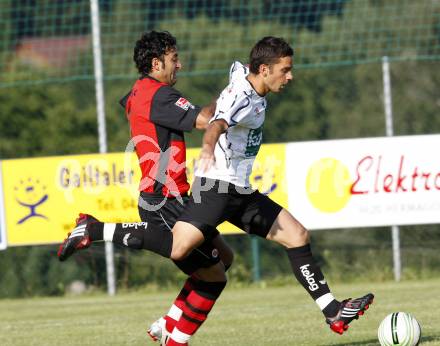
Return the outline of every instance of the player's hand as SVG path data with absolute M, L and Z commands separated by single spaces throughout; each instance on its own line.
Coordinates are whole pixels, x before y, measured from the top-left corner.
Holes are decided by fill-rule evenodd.
M 214 151 L 211 149 L 207 148 L 203 148 L 200 154 L 198 162 L 198 169 L 204 172 L 208 171 L 209 169 L 215 165 L 215 160 Z

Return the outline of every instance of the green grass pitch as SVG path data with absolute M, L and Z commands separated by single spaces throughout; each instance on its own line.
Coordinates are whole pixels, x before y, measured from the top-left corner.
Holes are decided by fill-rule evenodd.
M 352 296 L 358 296 L 371 291 L 376 295 L 374 303 L 364 316 L 352 323 L 347 334 L 340 336 L 330 331 L 317 307 L 306 293 L 292 280 L 292 285 L 280 287 L 254 287 L 240 288 L 228 287 L 214 308 L 209 318 L 191 342 L 191 346 L 213 346 L 218 345 L 239 346 L 294 345 L 299 346 L 350 345 L 357 346 L 378 345 L 376 334 L 379 323 L 387 314 L 396 311 L 405 311 L 414 315 L 422 325 L 422 346 L 440 345 L 440 280 L 352 284 L 333 285 L 332 289 L 335 296 L 340 299 Z M 0 345 L 26 346 L 37 345 L 122 345 L 141 346 L 156 345 L 145 334 L 148 324 L 165 312 L 177 292 L 143 292 L 121 293 L 112 298 L 105 295 L 53 298 L 38 298 L 22 300 L 0 300 Z

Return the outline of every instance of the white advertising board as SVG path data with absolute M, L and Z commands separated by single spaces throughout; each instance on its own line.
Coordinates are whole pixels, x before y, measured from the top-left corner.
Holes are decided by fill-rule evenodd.
M 419 136 L 406 136 L 289 143 L 286 149 L 286 173 L 289 209 L 308 229 L 316 229 L 440 223 L 440 135 L 423 135 Z

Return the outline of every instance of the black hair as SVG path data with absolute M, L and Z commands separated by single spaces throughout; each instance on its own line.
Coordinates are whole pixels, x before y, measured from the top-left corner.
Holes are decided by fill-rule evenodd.
M 249 66 L 250 72 L 255 74 L 259 74 L 259 68 L 261 64 L 271 65 L 277 62 L 280 58 L 294 55 L 294 51 L 286 41 L 282 38 L 268 36 L 263 38 L 255 44 L 250 53 Z
M 168 51 L 176 48 L 176 38 L 171 35 L 168 31 L 159 32 L 155 31 L 151 31 L 143 34 L 141 38 L 135 44 L 133 59 L 140 74 L 142 75 L 146 75 L 151 72 L 152 66 L 152 59 L 157 58 L 163 62 L 164 60 L 164 56 Z

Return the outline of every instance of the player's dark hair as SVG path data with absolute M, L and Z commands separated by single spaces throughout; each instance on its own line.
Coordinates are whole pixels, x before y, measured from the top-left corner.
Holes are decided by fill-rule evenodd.
M 267 36 L 258 41 L 252 49 L 250 53 L 249 66 L 250 72 L 255 74 L 259 74 L 259 68 L 261 64 L 271 65 L 277 63 L 279 59 L 285 57 L 294 55 L 294 51 L 286 41 L 282 38 Z
M 176 48 L 176 38 L 171 35 L 168 31 L 159 32 L 155 31 L 151 31 L 143 34 L 141 38 L 135 44 L 133 59 L 140 74 L 142 75 L 146 75 L 151 72 L 152 66 L 152 59 L 157 58 L 163 62 L 164 60 L 164 56 L 168 51 Z

